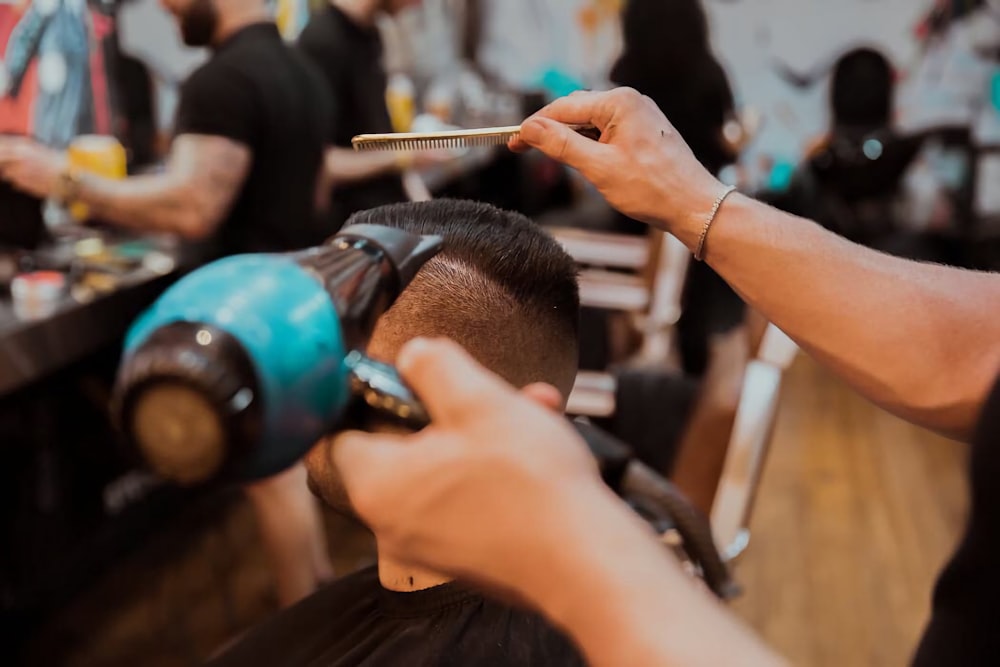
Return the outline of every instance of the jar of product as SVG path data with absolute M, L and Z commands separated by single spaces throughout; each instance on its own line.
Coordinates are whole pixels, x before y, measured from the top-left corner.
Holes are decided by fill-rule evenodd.
M 47 317 L 54 313 L 66 295 L 67 282 L 64 274 L 54 271 L 38 271 L 18 275 L 11 283 L 11 293 L 16 316 L 21 319 L 29 320 Z

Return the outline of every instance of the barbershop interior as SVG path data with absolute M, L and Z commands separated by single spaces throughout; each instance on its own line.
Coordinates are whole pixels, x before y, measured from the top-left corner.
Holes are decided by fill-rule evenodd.
M 1000 1 L 983 0 L 0 0 L 0 664 L 86 667 L 233 665 L 754 665 L 855 666 L 999 664 L 1000 512 L 988 419 L 1000 352 L 1000 132 Z M 622 622 L 575 625 L 543 599 L 542 582 L 560 580 L 589 550 L 563 538 L 575 521 L 595 535 L 632 523 L 680 582 Z M 572 468 L 621 519 L 562 500 Z M 604 560 L 620 580 L 652 582 L 624 545 Z M 418 338 L 456 342 L 438 366 L 407 344 Z M 573 608 L 599 610 L 613 605 L 581 583 Z M 632 651 L 632 631 L 666 647 L 660 654 Z M 469 545 L 431 549 L 450 525 Z M 537 583 L 519 588 L 504 578 L 510 569 Z M 559 559 L 531 549 L 561 543 Z M 544 493 L 517 476 L 530 468 Z

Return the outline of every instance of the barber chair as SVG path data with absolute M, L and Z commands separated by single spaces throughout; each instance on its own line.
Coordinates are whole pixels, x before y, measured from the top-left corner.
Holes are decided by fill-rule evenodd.
M 754 500 L 761 476 L 776 417 L 783 373 L 795 358 L 798 348 L 783 332 L 769 323 L 756 358 L 749 362 L 745 374 L 736 416 L 710 517 L 712 536 L 725 562 L 732 562 L 744 552 L 749 542 L 749 524 Z M 612 419 L 618 408 L 619 378 L 607 373 L 580 373 L 566 409 L 569 414 L 595 419 Z
M 581 304 L 585 307 L 622 312 L 632 315 L 643 335 L 642 345 L 636 357 L 638 362 L 662 362 L 670 358 L 674 347 L 674 328 L 681 315 L 681 301 L 690 255 L 686 248 L 671 235 L 652 229 L 643 237 L 554 226 L 547 229 L 581 265 L 579 279 Z
M 573 423 L 597 459 L 604 481 L 657 531 L 665 545 L 672 549 L 693 575 L 702 578 L 708 589 L 721 599 L 726 600 L 736 597 L 739 591 L 722 556 L 718 550 L 706 517 L 693 506 L 675 486 L 655 471 L 637 459 L 629 446 L 583 420 L 578 419 Z

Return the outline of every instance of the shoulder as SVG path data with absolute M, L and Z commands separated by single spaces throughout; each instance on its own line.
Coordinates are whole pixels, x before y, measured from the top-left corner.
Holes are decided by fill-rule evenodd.
M 230 92 L 234 87 L 238 87 L 248 84 L 249 80 L 244 70 L 223 55 L 212 58 L 194 71 L 185 81 L 182 85 L 182 94 L 211 95 L 223 92 Z
M 342 27 L 338 21 L 336 15 L 331 11 L 320 11 L 313 16 L 299 35 L 298 44 L 301 49 L 311 54 L 320 55 L 338 55 L 343 49 L 344 36 Z

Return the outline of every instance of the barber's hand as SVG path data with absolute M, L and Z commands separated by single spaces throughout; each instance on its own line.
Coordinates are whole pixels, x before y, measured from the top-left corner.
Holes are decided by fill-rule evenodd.
M 14 187 L 38 198 L 46 198 L 54 192 L 60 175 L 66 168 L 66 157 L 64 153 L 49 148 L 23 137 L 0 137 L 0 179 L 11 183 Z
M 610 204 L 626 215 L 672 232 L 689 245 L 694 244 L 715 201 L 724 188 L 697 160 L 690 149 L 652 100 L 629 88 L 621 88 L 606 92 L 579 92 L 555 101 L 524 122 L 518 139 L 511 142 L 510 147 L 515 151 L 532 147 L 576 169 L 600 191 Z M 567 124 L 592 124 L 602 131 L 600 143 L 586 138 L 568 128 Z
M 532 385 L 519 393 L 471 359 L 459 345 L 445 340 L 417 340 L 404 347 L 396 361 L 401 374 L 425 403 L 433 422 L 420 433 L 405 436 L 351 432 L 336 437 L 326 454 L 334 457 L 354 509 L 377 535 L 380 550 L 413 565 L 424 566 L 526 598 L 533 589 L 529 579 L 545 572 L 539 562 L 569 548 L 559 539 L 559 530 L 567 524 L 586 525 L 593 502 L 615 502 L 614 496 L 602 485 L 594 459 L 568 422 L 551 410 L 561 402 L 558 392 L 549 385 Z

